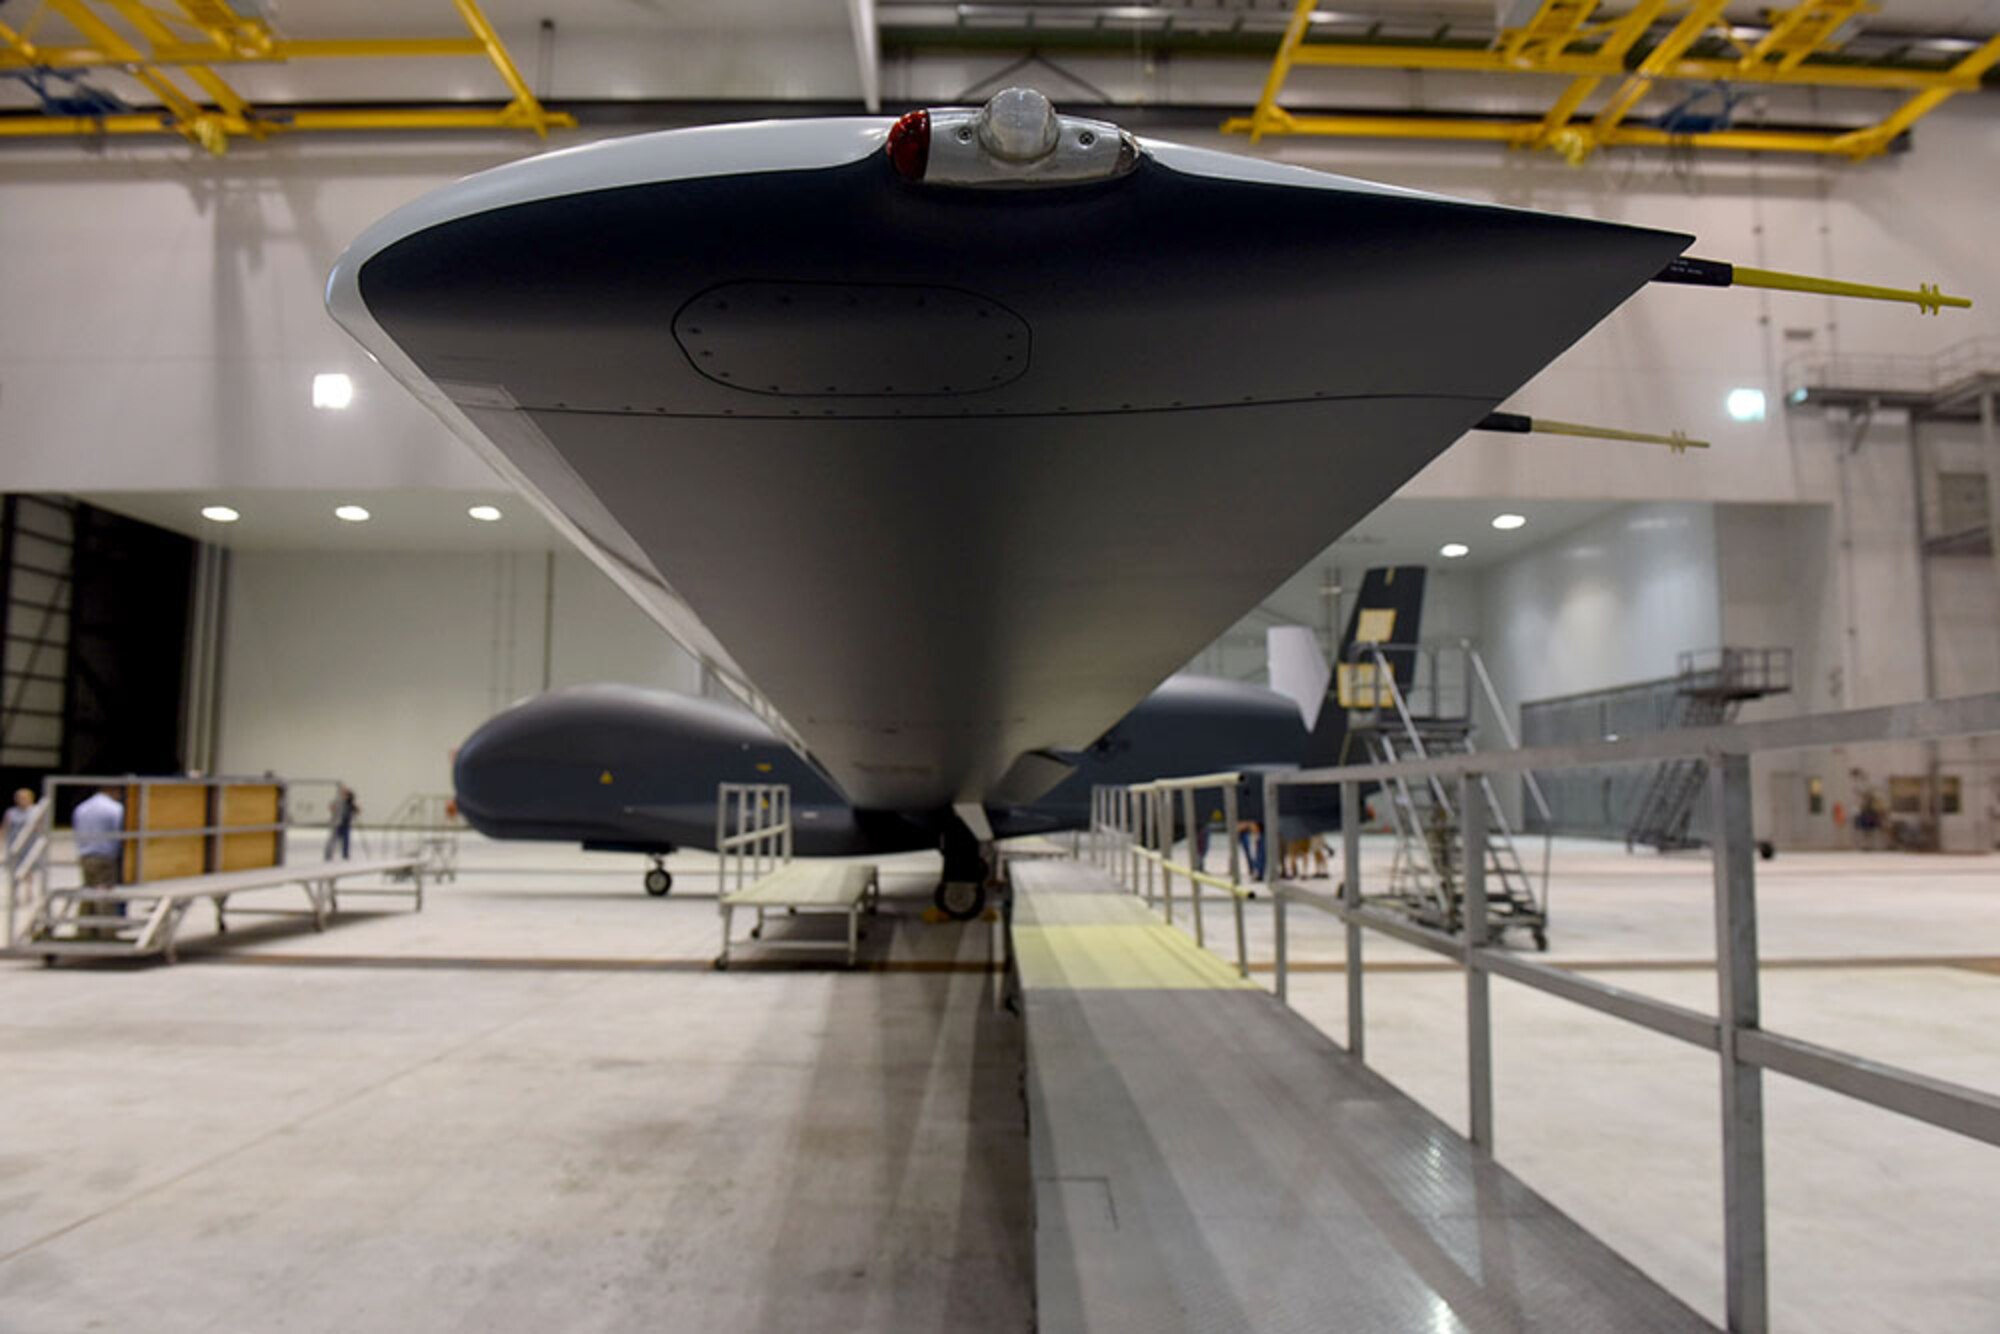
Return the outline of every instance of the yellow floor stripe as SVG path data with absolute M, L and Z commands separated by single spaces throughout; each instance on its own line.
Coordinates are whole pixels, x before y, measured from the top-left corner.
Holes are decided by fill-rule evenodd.
M 1201 948 L 1179 930 L 1160 923 L 1017 925 L 1012 933 L 1023 990 L 1078 990 L 1163 989 L 1183 990 L 1246 989 L 1254 987 L 1214 955 Z

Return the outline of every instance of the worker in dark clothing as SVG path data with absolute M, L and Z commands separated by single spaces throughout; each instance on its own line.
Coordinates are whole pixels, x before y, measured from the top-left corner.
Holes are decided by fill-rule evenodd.
M 350 846 L 352 827 L 359 809 L 353 790 L 343 783 L 338 785 L 337 792 L 332 804 L 332 820 L 324 856 L 324 860 L 333 860 L 336 847 L 342 860 L 351 858 Z

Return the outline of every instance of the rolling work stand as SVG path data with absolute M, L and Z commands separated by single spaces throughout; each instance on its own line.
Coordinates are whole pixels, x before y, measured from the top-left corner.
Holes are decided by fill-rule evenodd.
M 1679 653 L 1675 681 L 1676 705 L 1671 728 L 1719 726 L 1733 721 L 1744 702 L 1792 690 L 1792 660 L 1790 648 L 1719 648 Z M 1663 761 L 1647 779 L 1625 834 L 1627 851 L 1642 845 L 1664 852 L 1706 847 L 1706 836 L 1692 832 L 1693 817 L 1706 786 L 1707 764 L 1700 758 L 1683 758 Z M 1759 851 L 1767 858 L 1772 855 L 1770 844 L 1760 842 Z
M 1339 685 L 1341 705 L 1349 711 L 1349 735 L 1362 745 L 1369 762 L 1379 764 L 1474 753 L 1474 686 L 1483 689 L 1510 748 L 1516 745 L 1482 660 L 1468 643 L 1426 646 L 1360 643 L 1354 646 L 1353 661 L 1343 665 Z M 1436 777 L 1409 779 L 1398 777 L 1383 787 L 1397 841 L 1387 892 L 1377 900 L 1424 926 L 1455 933 L 1463 931 L 1466 850 L 1451 782 Z M 1490 931 L 1496 941 L 1509 929 L 1527 932 L 1539 950 L 1547 950 L 1549 841 L 1545 834 L 1539 887 L 1524 862 L 1489 777 L 1479 776 L 1489 814 L 1484 850 Z M 1524 775 L 1526 794 L 1549 822 L 1546 804 L 1532 774 Z M 1343 819 L 1359 818 L 1359 812 L 1343 812 Z

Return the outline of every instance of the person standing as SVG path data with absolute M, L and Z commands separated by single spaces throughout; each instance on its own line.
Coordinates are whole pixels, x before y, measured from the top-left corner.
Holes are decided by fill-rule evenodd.
M 324 856 L 324 860 L 333 860 L 336 846 L 342 860 L 350 859 L 350 847 L 352 826 L 359 809 L 357 800 L 351 788 L 343 783 L 338 785 L 337 792 L 332 804 L 332 820 Z
M 0 842 L 4 842 L 10 873 L 18 874 L 26 860 L 27 848 L 25 831 L 29 823 L 35 802 L 34 794 L 29 788 L 15 790 L 12 804 L 6 811 L 4 823 L 4 836 L 0 838 Z
M 72 824 L 84 886 L 88 890 L 113 890 L 119 882 L 125 812 L 117 787 L 104 786 L 74 809 Z M 124 917 L 127 906 L 121 901 L 85 902 L 80 910 L 90 915 Z M 115 938 L 116 930 L 79 929 L 79 939 Z

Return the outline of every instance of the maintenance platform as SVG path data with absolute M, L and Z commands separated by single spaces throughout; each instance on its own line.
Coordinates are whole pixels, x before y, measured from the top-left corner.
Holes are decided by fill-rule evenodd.
M 1030 1157 L 1034 1179 L 1037 1328 L 1048 1334 L 1191 1330 L 1707 1330 L 1710 1324 L 1433 1116 L 1092 866 L 1038 859 L 1014 865 L 1014 939 L 1026 1033 Z

